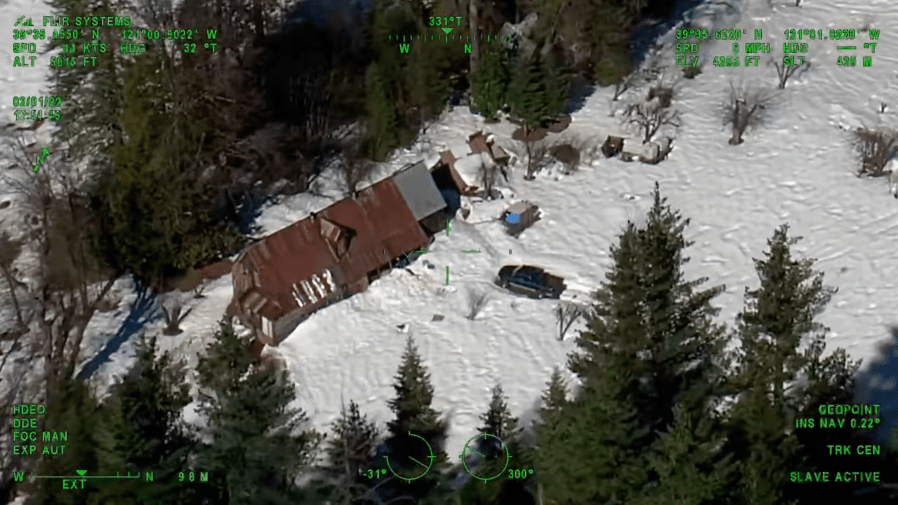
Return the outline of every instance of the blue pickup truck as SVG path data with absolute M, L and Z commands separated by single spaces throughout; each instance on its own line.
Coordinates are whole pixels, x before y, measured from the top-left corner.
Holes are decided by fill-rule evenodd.
M 495 281 L 497 285 L 508 290 L 534 298 L 547 298 L 558 299 L 566 287 L 562 278 L 548 273 L 539 267 L 523 265 L 509 265 L 501 268 Z

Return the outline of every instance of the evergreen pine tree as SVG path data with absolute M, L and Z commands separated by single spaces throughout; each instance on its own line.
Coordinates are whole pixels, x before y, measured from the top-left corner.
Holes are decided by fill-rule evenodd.
M 821 345 L 827 329 L 815 319 L 837 290 L 823 285 L 823 273 L 813 271 L 814 259 L 793 259 L 790 248 L 801 239 L 788 237 L 788 225 L 781 225 L 768 242 L 769 250 L 764 252 L 765 260 L 755 260 L 755 267 L 761 282 L 760 288 L 753 290 L 746 288 L 745 310 L 737 318 L 741 346 L 738 356 L 739 374 L 745 383 L 759 386 L 772 395 L 771 402 L 784 413 L 795 414 L 795 402 L 786 398 L 786 389 L 789 381 L 794 381 L 800 371 L 810 363 L 809 356 L 799 350 L 803 338 L 808 340 L 808 344 Z
M 230 324 L 222 323 L 215 342 L 209 345 L 198 366 L 199 389 L 199 411 L 207 420 L 209 444 L 201 449 L 198 466 L 214 476 L 206 494 L 214 501 L 232 504 L 293 504 L 298 500 L 295 478 L 310 463 L 319 438 L 313 431 L 297 432 L 305 419 L 304 413 L 290 406 L 295 397 L 295 392 L 284 371 L 278 371 L 262 365 L 253 357 L 252 343 L 239 338 Z
M 760 282 L 759 289 L 746 289 L 745 309 L 737 316 L 738 330 L 741 346 L 734 356 L 736 366 L 730 379 L 733 386 L 740 394 L 729 416 L 731 425 L 729 447 L 743 466 L 742 481 L 737 484 L 744 493 L 746 504 L 774 500 L 780 503 L 800 502 L 807 497 L 804 486 L 790 486 L 789 475 L 769 472 L 768 467 L 786 467 L 810 471 L 825 469 L 826 445 L 844 442 L 852 430 L 795 430 L 796 417 L 816 415 L 815 408 L 824 403 L 845 402 L 851 398 L 851 378 L 858 366 L 850 361 L 841 349 L 824 358 L 826 328 L 816 320 L 836 290 L 823 284 L 823 273 L 813 270 L 814 260 L 793 258 L 791 249 L 801 238 L 788 236 L 789 226 L 784 224 L 777 229 L 769 240 L 763 259 L 755 259 L 755 266 Z M 833 493 L 854 491 L 850 485 L 827 494 L 827 498 L 838 497 Z
M 491 392 L 491 397 L 488 409 L 480 418 L 483 423 L 478 430 L 481 434 L 490 435 L 502 440 L 509 440 L 517 434 L 517 419 L 513 417 L 507 405 L 507 401 L 501 383 L 496 383 Z M 496 458 L 501 448 L 494 438 L 490 437 L 482 439 L 483 443 L 479 446 L 479 450 L 489 458 Z
M 824 357 L 825 340 L 811 344 L 805 352 L 809 363 L 803 368 L 799 418 L 820 420 L 820 406 L 825 405 L 842 405 L 867 402 L 855 396 L 855 377 L 860 364 L 850 359 L 844 349 L 839 348 Z M 844 426 L 825 429 L 796 429 L 795 433 L 805 462 L 799 470 L 803 472 L 817 472 L 838 470 L 829 451 L 830 447 L 848 444 L 853 447 L 877 443 L 870 440 L 871 431 L 852 429 L 847 421 Z M 786 490 L 789 498 L 800 498 L 801 502 L 812 500 L 852 500 L 862 488 L 870 489 L 867 483 L 853 483 L 832 488 L 811 486 L 795 486 Z M 849 455 L 839 456 L 839 467 L 852 467 L 853 471 L 872 472 L 887 468 L 898 468 L 893 462 L 889 462 L 886 456 L 858 455 L 854 451 Z M 878 503 L 873 495 L 868 495 L 871 503 Z M 895 482 L 888 480 L 883 471 L 882 482 Z
M 604 380 L 585 387 L 571 401 L 566 403 L 557 422 L 542 427 L 538 434 L 538 444 L 534 461 L 535 478 L 538 484 L 538 494 L 545 503 L 592 503 L 613 504 L 626 503 L 643 484 L 645 471 L 641 469 L 633 448 L 638 437 L 645 435 L 638 426 L 635 408 L 626 404 L 624 388 L 629 380 L 627 371 L 608 369 Z
M 539 416 L 535 423 L 535 430 L 538 434 L 542 431 L 549 430 L 558 423 L 562 415 L 564 407 L 568 404 L 567 391 L 567 385 L 561 371 L 557 368 L 555 368 L 541 396 L 541 404 L 538 411 Z
M 374 454 L 379 436 L 379 431 L 376 425 L 360 412 L 358 404 L 351 400 L 348 406 L 344 405 L 341 409 L 340 417 L 332 423 L 332 431 L 335 437 L 327 442 L 327 453 L 330 464 L 339 469 L 350 482 L 360 476 L 370 462 Z
M 395 416 L 388 424 L 389 435 L 384 443 L 385 457 L 392 471 L 398 475 L 399 479 L 410 478 L 410 483 L 392 479 L 391 484 L 380 489 L 386 499 L 410 498 L 425 504 L 425 499 L 437 504 L 444 499 L 447 491 L 443 473 L 448 465 L 448 457 L 444 449 L 447 426 L 432 405 L 434 390 L 430 380 L 430 373 L 424 365 L 413 339 L 409 336 L 393 385 L 396 396 L 388 402 Z M 422 478 L 413 479 L 423 473 L 427 467 L 431 468 Z
M 540 49 L 536 49 L 531 55 L 520 55 L 516 58 L 513 76 L 507 92 L 507 98 L 512 114 L 522 122 L 524 143 L 527 150 L 528 161 L 526 178 L 532 179 L 534 169 L 532 157 L 532 132 L 543 125 L 555 115 L 563 111 L 565 107 L 567 89 L 557 68 L 550 67 Z
M 369 66 L 365 77 L 366 87 L 366 105 L 368 116 L 366 131 L 366 141 L 369 156 L 377 160 L 385 160 L 392 150 L 399 145 L 400 141 L 398 133 L 400 125 L 395 102 L 391 96 L 387 80 L 376 62 Z
M 613 362 L 615 368 L 632 371 L 632 380 L 626 387 L 627 395 L 639 409 L 640 426 L 647 428 L 649 437 L 640 444 L 648 445 L 664 430 L 673 423 L 674 405 L 681 403 L 693 420 L 708 416 L 721 382 L 725 339 L 724 328 L 712 321 L 718 310 L 709 303 L 725 288 L 719 286 L 703 290 L 698 289 L 707 279 L 686 280 L 682 268 L 688 260 L 683 251 L 692 243 L 685 239 L 684 231 L 689 222 L 668 206 L 656 183 L 653 204 L 642 227 L 629 222 L 617 245 L 610 248 L 614 264 L 606 275 L 607 281 L 596 293 L 595 315 L 576 341 L 581 352 L 571 357 L 571 369 L 587 383 L 604 380 L 603 363 Z
M 647 458 L 648 469 L 658 476 L 657 481 L 650 486 L 644 496 L 631 502 L 634 505 L 711 505 L 725 502 L 727 492 L 725 488 L 728 474 L 732 469 L 727 458 L 720 458 L 717 453 L 721 440 L 710 433 L 712 425 L 707 418 L 699 420 L 700 426 L 694 426 L 692 421 L 681 406 L 677 406 L 675 410 L 674 423 L 666 434 L 662 435 L 655 449 Z
M 154 471 L 154 485 L 148 485 L 142 481 L 128 480 L 114 481 L 100 490 L 101 502 L 160 504 L 197 503 L 198 488 L 185 486 L 177 481 L 177 473 L 188 467 L 188 457 L 195 443 L 181 418 L 182 409 L 191 401 L 182 363 L 174 363 L 168 352 L 156 355 L 156 337 L 148 338 L 144 334 L 137 346 L 135 362 L 122 382 L 113 392 L 105 407 L 103 439 L 99 445 L 102 472 L 109 475 L 127 471 L 139 476 L 144 471 Z
M 342 405 L 340 416 L 332 422 L 332 437 L 326 443 L 327 464 L 325 470 L 330 482 L 326 483 L 324 493 L 334 503 L 352 503 L 366 492 L 372 482 L 364 476 L 364 472 L 373 466 L 374 455 L 380 434 L 376 425 L 361 412 L 357 403 L 350 401 L 349 405 Z
M 542 404 L 540 411 L 542 421 L 546 422 L 550 417 L 560 413 L 561 410 L 567 401 L 567 386 L 560 369 L 556 367 L 553 371 L 545 391 L 542 396 Z
M 436 444 L 441 445 L 445 432 L 446 426 L 439 418 L 439 414 L 432 406 L 434 390 L 430 380 L 430 373 L 423 364 L 419 353 L 413 339 L 409 337 L 406 342 L 406 346 L 393 386 L 396 395 L 388 404 L 396 417 L 388 423 L 388 429 L 391 437 L 404 437 L 411 431 L 427 438 L 430 443 L 430 436 Z
M 509 84 L 509 74 L 505 51 L 500 44 L 486 44 L 480 47 L 480 60 L 476 71 L 471 79 L 471 96 L 478 111 L 488 120 L 493 120 L 505 104 L 507 91 Z
M 487 410 L 480 418 L 483 424 L 477 431 L 490 437 L 477 438 L 475 446 L 470 448 L 480 456 L 476 462 L 465 463 L 481 479 L 470 479 L 461 491 L 461 502 L 467 505 L 524 505 L 533 503 L 533 499 L 526 487 L 526 483 L 521 479 L 510 479 L 506 473 L 510 470 L 531 468 L 532 459 L 520 439 L 520 431 L 517 425 L 517 419 L 513 417 L 507 405 L 507 399 L 499 382 L 491 389 L 491 399 Z
M 647 387 L 637 397 L 649 428 L 656 432 L 673 423 L 673 405 L 681 402 L 687 414 L 701 418 L 708 416 L 717 392 L 716 387 L 723 375 L 721 365 L 727 340 L 724 327 L 713 321 L 719 310 L 711 305 L 711 301 L 725 290 L 723 285 L 699 290 L 708 278 L 686 280 L 681 268 L 690 260 L 684 254 L 686 248 L 693 244 L 683 236 L 690 219 L 684 219 L 667 205 L 656 182 L 653 205 L 648 214 L 646 224 L 639 232 L 644 264 L 647 268 L 641 279 L 647 332 L 641 351 L 647 352 L 645 375 Z
M 800 468 L 800 448 L 794 434 L 787 433 L 784 429 L 785 422 L 770 402 L 766 394 L 756 389 L 751 389 L 742 393 L 738 401 L 727 414 L 728 427 L 727 439 L 722 452 L 731 454 L 738 463 L 738 473 L 732 476 L 729 482 L 733 491 L 735 503 L 747 505 L 758 503 L 774 503 L 788 505 L 799 502 L 787 500 L 786 488 L 790 475 L 783 468 Z
M 88 35 L 88 30 L 101 32 L 101 43 L 109 47 L 103 57 L 97 58 L 93 65 L 60 66 L 54 69 L 50 94 L 61 98 L 61 119 L 54 134 L 57 140 L 67 147 L 67 155 L 72 159 L 85 162 L 91 176 L 109 168 L 111 149 L 121 144 L 123 140 L 123 126 L 122 115 L 125 99 L 125 70 L 129 63 L 127 57 L 116 50 L 122 41 L 120 28 L 104 27 L 81 28 L 81 36 Z M 114 0 L 51 0 L 50 4 L 55 14 L 73 19 L 87 12 L 115 12 L 121 5 Z M 60 56 L 66 56 L 63 50 L 73 42 L 63 37 L 50 37 L 49 29 L 46 35 L 52 51 L 56 50 Z
M 41 439 L 34 444 L 37 461 L 33 470 L 36 475 L 74 475 L 76 470 L 85 470 L 91 475 L 97 475 L 99 468 L 98 455 L 96 450 L 98 425 L 100 410 L 97 402 L 87 383 L 75 377 L 71 367 L 62 374 L 56 390 L 48 392 L 45 415 L 38 417 L 40 430 L 35 432 Z M 36 479 L 25 503 L 37 505 L 72 505 L 89 503 L 95 500 L 99 487 L 88 482 L 81 491 L 64 493 L 60 492 L 60 482 L 55 479 Z M 42 437 L 50 437 L 48 442 Z
M 635 456 L 661 453 L 668 449 L 657 445 L 661 434 L 675 423 L 675 405 L 682 404 L 681 416 L 694 426 L 713 418 L 713 410 L 722 391 L 725 335 L 723 327 L 712 321 L 718 311 L 709 302 L 723 290 L 723 286 L 702 290 L 698 288 L 708 279 L 686 280 L 682 270 L 688 259 L 683 253 L 690 244 L 683 235 L 689 221 L 668 206 L 656 183 L 652 206 L 643 225 L 628 223 L 617 244 L 611 248 L 612 265 L 603 284 L 596 292 L 593 316 L 577 340 L 579 351 L 570 357 L 570 369 L 580 376 L 584 389 L 577 398 L 575 405 L 562 414 L 562 423 L 570 423 L 598 409 L 589 419 L 618 418 L 626 427 L 627 436 L 608 436 L 606 428 L 592 428 L 601 432 L 595 435 L 573 435 L 565 443 L 584 448 L 606 438 L 617 441 L 617 453 L 603 452 L 605 460 L 591 465 L 610 468 L 621 458 L 629 458 L 630 465 L 622 469 L 633 490 L 639 490 L 645 480 L 649 487 L 659 486 L 657 473 L 649 471 Z M 597 493 L 605 500 L 623 500 L 626 493 L 622 488 L 612 486 L 601 477 L 591 480 L 583 475 L 585 484 L 570 483 L 558 490 L 581 488 L 574 500 L 588 500 Z M 719 426 L 714 422 L 694 441 L 699 446 L 710 444 L 718 434 Z M 597 426 L 604 426 L 608 421 L 595 421 Z M 594 407 L 595 401 L 605 407 Z
M 181 160 L 187 148 L 186 140 L 170 127 L 171 116 L 166 110 L 166 103 L 171 100 L 170 86 L 158 70 L 153 55 L 149 55 L 128 67 L 125 92 L 127 103 L 124 113 L 129 119 L 125 129 L 127 141 L 113 149 L 114 167 L 101 173 L 97 178 L 93 198 L 94 212 L 99 216 L 104 235 L 102 239 L 107 257 L 118 267 L 135 274 L 150 285 L 157 285 L 166 277 L 180 273 L 204 260 L 208 260 L 221 250 L 231 249 L 238 239 L 234 232 L 215 225 L 205 207 L 206 196 L 198 181 L 182 169 Z

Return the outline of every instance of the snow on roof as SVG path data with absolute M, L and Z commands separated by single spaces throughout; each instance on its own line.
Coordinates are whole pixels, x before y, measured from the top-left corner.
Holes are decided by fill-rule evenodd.
M 457 160 L 454 165 L 457 172 L 464 180 L 468 185 L 479 185 L 479 181 L 481 176 L 482 165 L 483 161 L 480 154 L 470 154 Z

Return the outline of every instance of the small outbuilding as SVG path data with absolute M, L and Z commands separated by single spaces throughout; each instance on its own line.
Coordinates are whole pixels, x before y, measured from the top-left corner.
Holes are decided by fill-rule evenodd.
M 501 219 L 506 228 L 506 232 L 513 237 L 517 237 L 525 230 L 531 226 L 541 218 L 541 211 L 536 205 L 528 201 L 520 201 L 512 204 L 506 208 L 501 217 Z

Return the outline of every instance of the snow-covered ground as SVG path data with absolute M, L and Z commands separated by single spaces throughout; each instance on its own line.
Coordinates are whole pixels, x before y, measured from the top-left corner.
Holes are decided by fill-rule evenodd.
M 760 256 L 772 231 L 783 222 L 790 223 L 793 234 L 803 236 L 798 252 L 819 259 L 818 266 L 839 290 L 820 320 L 831 328 L 828 348 L 844 347 L 853 359 L 864 359 L 866 372 L 881 376 L 866 399 L 884 404 L 894 395 L 898 375 L 887 359 L 871 370 L 870 361 L 879 354 L 889 325 L 898 323 L 898 205 L 884 180 L 857 179 L 848 128 L 898 124 L 898 38 L 898 6 L 891 1 L 809 1 L 796 8 L 790 2 L 746 1 L 742 14 L 709 18 L 710 28 L 745 27 L 750 40 L 753 28 L 762 28 L 774 55 L 780 55 L 784 29 L 875 28 L 881 30 L 872 68 L 861 67 L 867 32 L 858 32 L 857 68 L 838 68 L 836 41 L 810 41 L 811 70 L 789 81 L 766 125 L 747 132 L 744 145 L 728 146 L 729 130 L 722 127 L 719 109 L 731 80 L 776 85 L 775 73 L 762 56 L 760 67 L 719 69 L 706 64 L 701 75 L 682 83 L 673 105 L 681 111 L 682 123 L 669 159 L 656 166 L 601 159 L 568 176 L 557 172 L 524 182 L 520 162 L 512 174 L 506 201 L 474 202 L 472 216 L 453 221 L 449 234 L 438 234 L 429 251 L 405 270 L 395 270 L 361 294 L 316 313 L 272 352 L 286 362 L 298 386 L 298 404 L 308 412 L 314 426 L 325 430 L 344 401 L 353 400 L 382 424 L 391 417 L 386 403 L 407 335 L 413 336 L 432 375 L 436 406 L 450 419 L 449 453 L 460 451 L 466 439 L 474 435 L 494 381 L 502 381 L 515 414 L 528 419 L 553 367 L 564 367 L 577 326 L 560 342 L 550 300 L 530 300 L 501 291 L 491 281 L 504 264 L 535 263 L 567 278 L 570 285 L 589 290 L 601 282 L 609 262 L 608 251 L 628 219 L 640 220 L 650 204 L 649 195 L 656 180 L 673 206 L 692 219 L 689 276 L 707 276 L 712 284 L 726 284 L 726 292 L 715 301 L 721 308 L 721 321 L 730 323 L 741 308 L 744 289 L 757 285 L 752 258 Z M 127 365 L 138 331 L 120 332 L 128 317 L 149 332 L 162 329 L 155 300 L 130 308 L 138 296 L 122 280 L 119 308 L 99 315 L 91 325 L 85 347 L 87 357 L 102 350 L 110 358 L 99 364 L 95 379 L 105 383 Z M 381 175 L 421 159 L 434 162 L 442 149 L 451 148 L 459 157 L 467 153 L 466 136 L 484 128 L 495 134 L 498 143 L 524 160 L 523 147 L 510 140 L 514 126 L 507 122 L 485 126 L 479 117 L 458 108 L 430 127 L 414 148 L 398 153 Z M 208 286 L 206 298 L 187 302 L 194 307 L 180 336 L 159 338 L 163 346 L 193 359 L 213 332 L 232 293 L 227 276 Z M 563 137 L 586 139 L 594 147 L 620 128 L 620 117 L 609 117 L 611 90 L 600 89 L 587 99 Z M 300 194 L 267 207 L 258 222 L 265 233 L 273 232 L 330 203 L 331 199 Z M 544 211 L 543 219 L 516 239 L 506 236 L 495 218 L 514 199 L 529 199 Z M 15 73 L 1 77 L 0 102 L 5 118 L 13 95 L 38 85 L 45 74 L 17 69 Z M 0 24 L 10 27 L 18 15 L 42 16 L 48 9 L 29 0 L 15 0 L 0 7 Z M 489 302 L 473 320 L 466 318 L 470 294 L 488 292 Z M 729 55 L 731 42 L 705 43 L 704 56 Z M 339 198 L 335 179 L 324 179 L 318 191 Z M 5 60 L 12 60 L 10 30 L 0 48 Z M 877 112 L 882 101 L 890 105 L 882 115 Z M 896 424 L 893 406 L 887 424 Z

